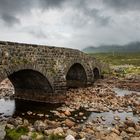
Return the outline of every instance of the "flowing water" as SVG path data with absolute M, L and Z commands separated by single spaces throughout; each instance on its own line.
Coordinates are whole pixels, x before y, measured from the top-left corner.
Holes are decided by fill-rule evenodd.
M 98 117 L 99 118 L 100 118 L 104 117 L 105 119 L 105 121 L 101 121 L 102 124 L 111 125 L 112 125 L 112 122 L 115 122 L 114 119 L 115 116 L 119 117 L 121 121 L 125 121 L 125 118 L 128 117 L 133 118 L 131 119 L 135 122 L 138 122 L 139 120 L 137 115 L 133 115 L 133 113 L 131 112 L 122 112 L 114 111 L 110 111 L 108 112 L 98 113 L 92 112 L 88 119 L 88 121 L 96 121 Z
M 121 96 L 128 95 L 133 93 L 140 94 L 140 92 L 132 91 L 124 89 L 119 88 L 115 88 L 112 90 L 114 90 L 117 95 L 117 96 Z
M 52 112 L 55 111 L 60 107 L 64 105 L 62 104 L 56 104 L 42 103 L 29 101 L 13 99 L 0 99 L 0 120 L 7 119 L 5 118 L 11 117 L 15 117 L 20 116 L 20 117 L 28 119 L 29 121 L 33 121 L 39 119 L 44 119 L 57 120 L 61 119 Z M 138 120 L 138 116 L 133 115 L 133 113 L 132 112 L 126 113 L 128 112 L 122 112 L 120 113 L 116 111 L 114 112 L 112 111 L 100 113 L 94 112 L 88 112 L 84 110 L 81 109 L 81 110 L 73 112 L 71 117 L 75 118 L 75 119 L 77 123 L 81 122 L 81 123 L 85 121 L 85 120 L 90 121 L 94 121 L 96 118 L 104 116 L 105 120 L 106 121 L 102 121 L 106 124 L 110 124 L 114 119 L 114 116 L 119 116 L 123 122 L 124 119 L 125 121 L 125 117 L 131 117 L 136 123 Z M 133 91 L 124 90 L 117 88 L 112 89 L 115 91 L 118 96 L 123 96 L 132 93 Z M 80 112 L 83 111 L 86 118 L 87 119 L 79 118 L 78 117 L 78 113 Z

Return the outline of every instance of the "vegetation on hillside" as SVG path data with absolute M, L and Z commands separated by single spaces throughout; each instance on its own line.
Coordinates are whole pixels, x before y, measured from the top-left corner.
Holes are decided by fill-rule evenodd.
M 92 53 L 90 52 L 95 53 L 112 53 L 110 52 L 114 53 L 112 52 L 125 53 L 130 53 L 134 52 L 132 53 L 139 52 L 140 52 L 140 42 L 131 42 L 131 43 L 123 45 L 102 45 L 97 47 L 96 45 L 96 47 L 92 46 L 87 47 L 82 50 L 83 52 Z
M 127 65 L 140 66 L 140 53 L 97 53 L 93 54 L 89 54 L 91 55 L 102 61 L 106 63 L 108 63 L 112 65 Z
M 102 62 L 109 64 L 111 69 L 113 69 L 110 71 L 114 74 L 112 75 L 119 75 L 124 76 L 129 74 L 133 74 L 140 75 L 140 53 L 97 53 L 93 54 L 89 54 L 95 57 L 101 61 Z

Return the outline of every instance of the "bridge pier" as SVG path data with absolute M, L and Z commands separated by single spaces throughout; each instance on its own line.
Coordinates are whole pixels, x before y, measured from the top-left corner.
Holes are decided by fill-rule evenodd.
M 25 90 L 20 89 L 16 89 L 14 96 L 14 98 L 18 99 L 29 100 L 40 102 L 53 103 L 64 103 L 65 99 L 65 94 L 53 94 L 55 93 L 47 94 L 46 92 L 42 90 L 39 90 L 35 89 L 37 90 L 27 89 L 23 89 Z

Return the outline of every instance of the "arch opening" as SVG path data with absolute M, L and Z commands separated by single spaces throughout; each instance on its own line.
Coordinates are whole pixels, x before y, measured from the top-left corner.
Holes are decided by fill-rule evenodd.
M 51 85 L 48 80 L 44 75 L 37 71 L 29 69 L 23 69 L 25 70 L 20 70 L 16 72 L 15 72 L 8 76 L 9 79 L 13 85 L 15 90 L 15 96 L 23 99 L 32 100 L 39 100 L 44 97 L 47 95 L 45 94 L 49 94 L 53 93 L 53 89 Z
M 98 68 L 94 68 L 93 71 L 94 76 L 94 80 L 96 80 L 100 78 L 100 73 Z
M 77 63 L 76 63 L 72 65 L 68 71 L 66 77 L 67 86 L 68 88 L 72 88 L 85 87 L 87 83 L 87 76 L 84 68 L 81 64 Z

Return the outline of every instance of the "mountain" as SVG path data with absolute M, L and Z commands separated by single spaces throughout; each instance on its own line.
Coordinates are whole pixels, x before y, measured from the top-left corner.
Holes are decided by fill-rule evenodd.
M 121 52 L 125 53 L 136 52 L 140 52 L 140 42 L 131 42 L 131 43 L 124 45 L 103 45 L 98 47 L 90 46 L 83 49 L 82 51 L 88 53 L 106 53 L 113 52 L 117 52 L 121 53 Z

